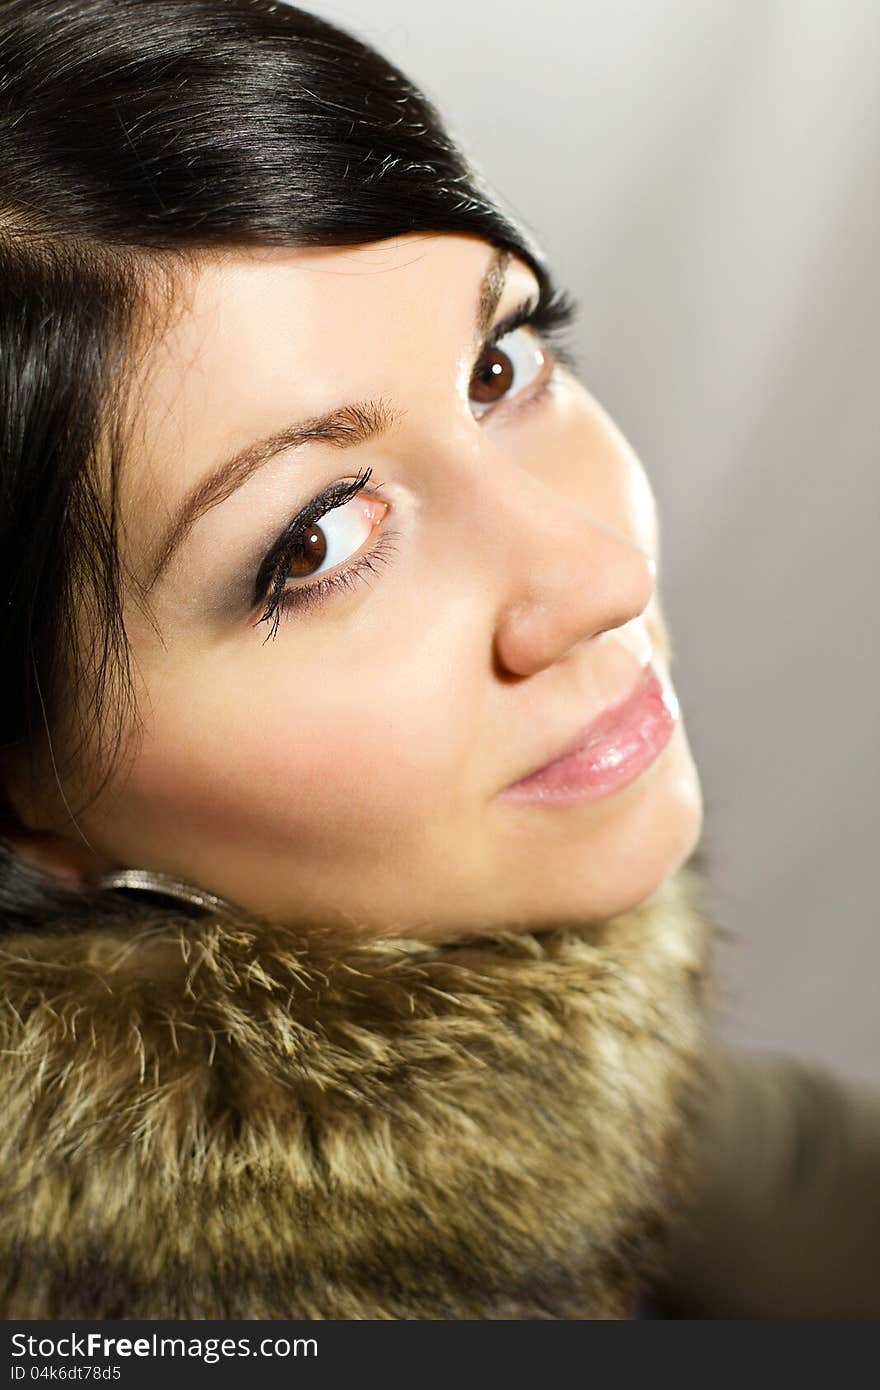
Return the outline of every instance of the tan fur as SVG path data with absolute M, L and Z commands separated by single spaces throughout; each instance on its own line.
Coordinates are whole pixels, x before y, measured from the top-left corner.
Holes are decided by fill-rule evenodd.
M 4 1116 L 0 1136 L 0 1313 L 4 1318 L 489 1319 L 626 1317 L 651 1266 L 681 1165 L 681 1143 L 698 1073 L 701 1029 L 699 999 L 707 927 L 698 875 L 684 869 L 642 906 L 602 923 L 536 935 L 507 933 L 439 945 L 408 939 L 365 942 L 337 931 L 303 932 L 243 916 L 190 920 L 157 907 L 134 926 L 125 914 L 100 927 L 58 927 L 0 937 L 0 1076 Z

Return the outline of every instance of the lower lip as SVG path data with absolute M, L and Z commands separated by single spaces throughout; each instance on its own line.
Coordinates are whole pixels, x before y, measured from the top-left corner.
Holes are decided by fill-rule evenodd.
M 634 692 L 620 705 L 600 716 L 584 746 L 505 789 L 501 797 L 507 800 L 561 804 L 597 800 L 632 782 L 657 759 L 670 740 L 678 718 L 679 708 L 675 692 L 662 686 L 650 664 L 645 669 Z

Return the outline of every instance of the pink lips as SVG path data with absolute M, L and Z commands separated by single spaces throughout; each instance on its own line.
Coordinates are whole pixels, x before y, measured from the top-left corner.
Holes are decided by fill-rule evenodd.
M 507 800 L 563 803 L 598 799 L 631 782 L 657 758 L 671 738 L 680 710 L 673 690 L 663 687 L 649 663 L 641 673 L 632 692 L 626 699 L 601 713 L 578 737 L 574 745 L 540 769 L 507 787 L 501 794 Z

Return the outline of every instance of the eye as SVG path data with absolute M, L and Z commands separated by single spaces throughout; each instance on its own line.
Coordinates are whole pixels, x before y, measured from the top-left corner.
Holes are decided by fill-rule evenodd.
M 362 547 L 387 510 L 387 504 L 368 494 L 359 494 L 325 512 L 320 518 L 303 527 L 290 554 L 285 561 L 283 578 L 302 579 L 311 578 L 348 560 Z
M 534 331 L 526 325 L 522 325 L 507 332 L 494 343 L 485 345 L 470 379 L 469 396 L 475 416 L 479 417 L 495 404 L 526 389 L 539 375 L 547 357 L 535 338 Z

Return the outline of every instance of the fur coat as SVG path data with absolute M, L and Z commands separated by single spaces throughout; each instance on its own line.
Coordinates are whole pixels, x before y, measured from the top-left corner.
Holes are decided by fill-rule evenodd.
M 7 1319 L 581 1319 L 631 1317 L 657 1263 L 668 1215 L 686 1182 L 686 1140 L 699 1091 L 702 1028 L 701 987 L 708 930 L 701 875 L 687 865 L 641 905 L 604 921 L 536 933 L 502 932 L 439 943 L 401 937 L 366 940 L 336 929 L 305 932 L 243 914 L 195 913 L 120 895 L 100 914 L 0 934 L 0 1062 L 4 1117 L 0 1135 L 0 1316 Z

